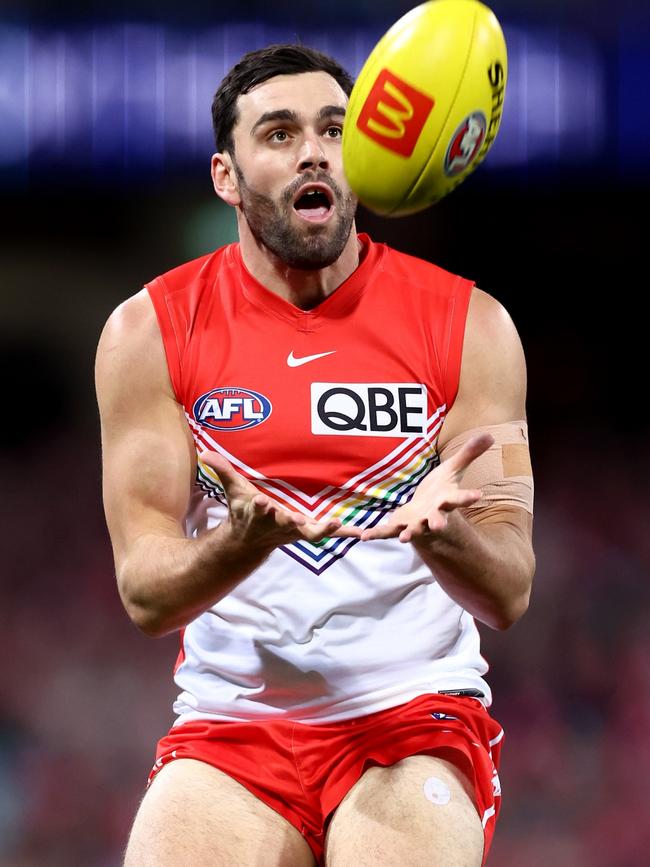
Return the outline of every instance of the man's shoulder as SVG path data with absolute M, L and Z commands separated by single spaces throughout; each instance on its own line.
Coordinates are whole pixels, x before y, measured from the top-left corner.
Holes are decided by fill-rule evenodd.
M 100 338 L 99 347 L 100 351 L 108 345 L 112 351 L 117 348 L 133 344 L 146 345 L 151 338 L 157 338 L 157 324 L 154 310 L 148 291 L 144 288 L 124 300 L 112 311 L 105 324 Z
M 201 256 L 180 264 L 150 280 L 144 286 L 148 288 L 156 284 L 163 285 L 169 291 L 174 291 L 192 284 L 198 279 L 202 280 L 212 277 L 223 262 L 231 258 L 235 244 L 229 244 Z
M 474 281 L 451 271 L 434 262 L 399 250 L 384 243 L 385 252 L 382 262 L 383 270 L 394 276 L 398 276 L 431 291 L 439 291 L 456 287 L 460 284 L 474 285 Z

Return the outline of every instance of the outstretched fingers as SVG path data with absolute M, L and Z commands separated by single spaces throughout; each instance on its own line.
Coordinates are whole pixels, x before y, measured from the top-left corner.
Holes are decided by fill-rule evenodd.
M 303 528 L 307 523 L 307 519 L 303 514 L 287 510 L 275 503 L 264 495 L 259 495 L 254 499 L 257 500 L 259 496 L 266 500 L 263 515 L 268 517 L 274 521 L 277 526 L 284 529 Z
M 254 489 L 250 482 L 241 474 L 237 471 L 229 461 L 218 452 L 205 450 L 199 454 L 199 460 L 203 463 L 215 470 L 223 487 L 227 497 L 230 498 L 231 494 L 240 494 L 244 492 L 249 492 Z
M 495 441 L 493 436 L 488 433 L 481 433 L 470 438 L 457 453 L 450 458 L 444 463 L 448 468 L 460 473 L 464 473 L 471 463 L 491 447 Z
M 399 522 L 395 523 L 387 522 L 376 527 L 363 530 L 360 538 L 363 541 L 382 540 L 399 537 L 401 533 L 406 530 L 408 526 L 408 522 Z
M 308 541 L 315 542 L 320 541 L 326 538 L 355 538 L 360 539 L 362 535 L 362 529 L 358 527 L 344 524 L 339 518 L 330 518 L 319 521 L 307 521 L 303 526 L 301 535 Z
M 330 532 L 328 535 L 339 538 L 354 538 L 361 539 L 362 535 L 362 529 L 359 527 L 351 526 L 340 524 L 338 528 L 334 532 Z
M 329 537 L 334 536 L 341 527 L 341 521 L 332 519 L 330 520 L 309 522 L 301 527 L 301 535 L 306 541 L 317 542 Z
M 435 511 L 448 512 L 458 508 L 467 508 L 480 500 L 483 495 L 481 489 L 463 489 L 459 488 L 452 491 L 446 496 L 441 498 L 437 506 Z
M 271 500 L 263 494 L 257 494 L 252 499 L 251 503 L 254 514 L 260 516 L 269 514 L 272 508 Z

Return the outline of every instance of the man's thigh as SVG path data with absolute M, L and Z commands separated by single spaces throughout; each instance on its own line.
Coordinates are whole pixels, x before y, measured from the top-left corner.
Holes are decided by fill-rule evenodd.
M 483 829 L 474 803 L 472 787 L 466 777 L 453 764 L 438 758 L 417 754 L 388 767 L 371 766 L 350 790 L 337 809 L 329 826 L 326 841 L 326 867 L 370 867 L 426 867 L 481 867 L 484 842 Z
M 164 766 L 158 773 L 143 799 L 135 819 L 126 852 L 124 867 L 177 867 L 194 864 L 204 867 L 313 867 L 315 862 L 309 846 L 295 827 L 232 778 L 204 762 L 188 759 L 179 759 Z

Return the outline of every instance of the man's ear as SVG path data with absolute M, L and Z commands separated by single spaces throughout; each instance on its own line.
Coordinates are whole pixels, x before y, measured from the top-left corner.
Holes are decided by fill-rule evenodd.
M 229 205 L 236 207 L 241 203 L 241 198 L 239 194 L 239 187 L 234 165 L 232 158 L 228 152 L 214 153 L 211 159 L 211 174 L 215 191 L 218 196 Z

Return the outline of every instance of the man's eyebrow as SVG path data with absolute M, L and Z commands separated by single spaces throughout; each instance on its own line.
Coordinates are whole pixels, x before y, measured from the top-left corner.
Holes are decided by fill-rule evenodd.
M 284 121 L 295 122 L 297 121 L 297 117 L 296 113 L 288 109 L 277 109 L 279 110 L 270 111 L 263 113 L 254 124 L 251 130 L 251 134 L 252 136 L 258 127 L 268 122 L 275 121 Z
M 334 115 L 340 115 L 344 116 L 346 112 L 345 107 L 337 105 L 328 105 L 321 108 L 318 114 L 318 119 L 321 120 Z
M 276 121 L 297 122 L 298 118 L 295 112 L 289 109 L 278 109 L 263 113 L 254 124 L 251 130 L 251 136 L 261 126 L 266 123 Z M 345 106 L 335 105 L 326 105 L 319 110 L 318 115 L 318 120 L 322 120 L 334 116 L 344 116 L 346 111 Z

